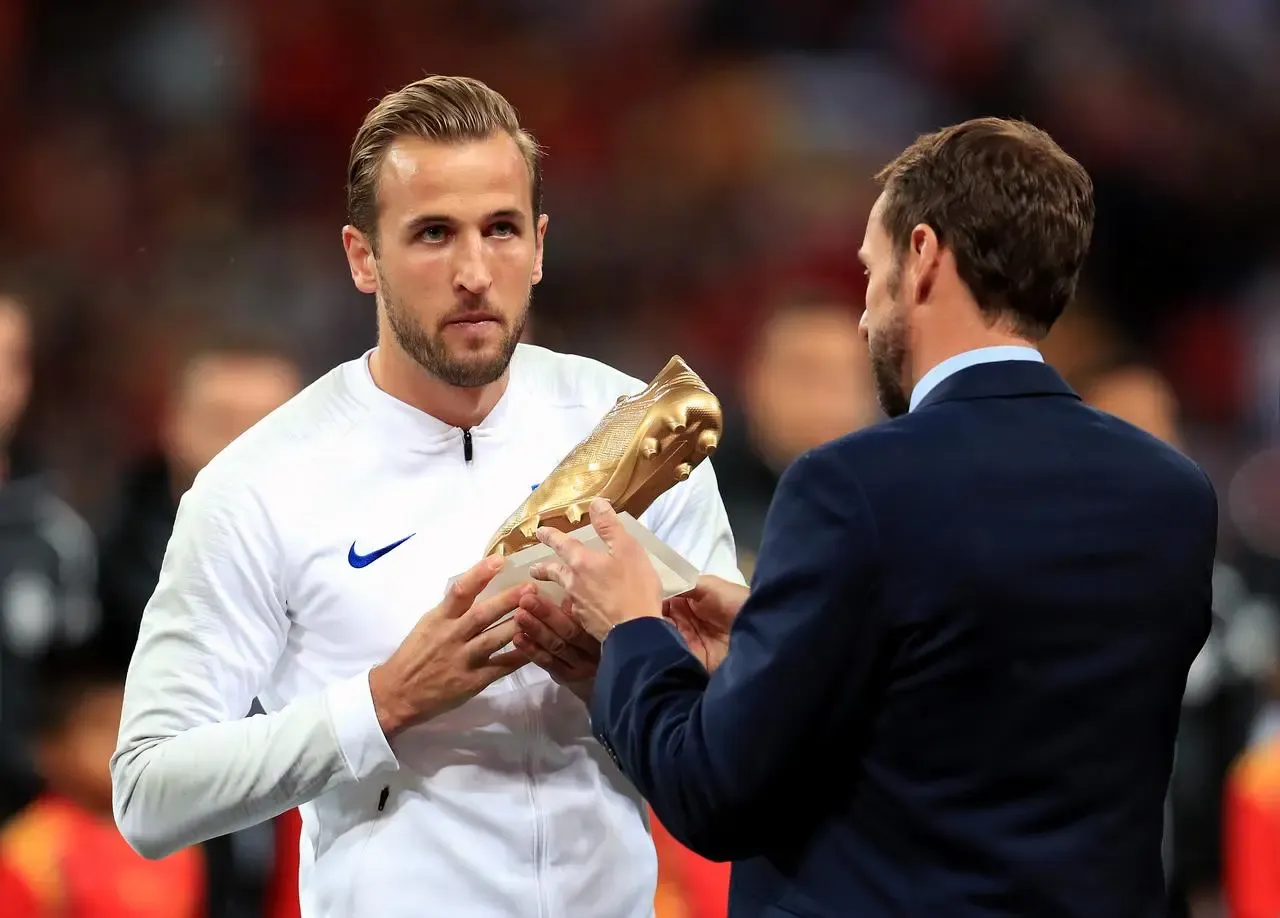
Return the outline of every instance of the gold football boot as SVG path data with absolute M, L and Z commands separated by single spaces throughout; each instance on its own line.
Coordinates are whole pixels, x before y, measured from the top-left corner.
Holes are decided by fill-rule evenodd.
M 497 531 L 485 552 L 509 555 L 537 543 L 535 532 L 542 525 L 568 532 L 580 527 L 593 498 L 602 497 L 610 501 L 617 513 L 627 512 L 637 518 L 662 494 L 689 476 L 695 467 L 716 449 L 724 425 L 719 400 L 679 356 L 675 356 L 644 390 L 632 396 L 621 396 L 589 435 L 572 450 Z

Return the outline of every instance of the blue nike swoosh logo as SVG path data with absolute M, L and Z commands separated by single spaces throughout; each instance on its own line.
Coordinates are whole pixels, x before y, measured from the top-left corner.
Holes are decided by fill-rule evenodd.
M 411 534 L 399 540 L 367 554 L 359 554 L 356 550 L 354 541 L 349 549 L 348 560 L 351 567 L 357 569 L 365 567 L 374 562 L 411 538 L 415 534 Z

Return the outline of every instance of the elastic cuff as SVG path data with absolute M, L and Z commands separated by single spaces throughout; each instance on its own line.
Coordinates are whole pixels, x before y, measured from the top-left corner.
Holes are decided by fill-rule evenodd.
M 326 693 L 327 708 L 340 750 L 348 769 L 356 780 L 361 780 L 381 770 L 395 770 L 399 767 L 394 753 L 378 721 L 369 684 L 369 671 L 365 670 L 357 676 L 331 686 Z

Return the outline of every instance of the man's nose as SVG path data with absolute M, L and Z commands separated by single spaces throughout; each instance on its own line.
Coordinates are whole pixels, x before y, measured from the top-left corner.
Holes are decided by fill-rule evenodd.
M 484 294 L 492 284 L 492 277 L 486 262 L 483 239 L 478 237 L 461 240 L 457 248 L 457 262 L 455 270 L 455 288 L 474 294 Z

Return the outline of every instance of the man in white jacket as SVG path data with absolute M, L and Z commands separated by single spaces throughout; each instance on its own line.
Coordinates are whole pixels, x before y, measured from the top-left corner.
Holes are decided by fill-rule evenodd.
M 618 399 L 643 383 L 594 361 L 519 343 L 532 285 L 540 281 L 547 216 L 540 211 L 539 150 L 503 97 L 472 79 L 432 76 L 389 95 L 370 113 L 352 145 L 344 245 L 356 288 L 377 298 L 378 347 L 331 371 L 246 433 L 210 463 L 183 497 L 157 588 L 146 609 L 127 684 L 119 745 L 111 763 L 117 823 L 134 848 L 152 858 L 300 807 L 302 818 L 300 893 L 304 918 L 571 916 L 637 918 L 651 914 L 657 868 L 641 799 L 595 739 L 572 679 L 590 673 L 591 646 L 543 671 L 506 645 L 517 635 L 515 617 L 487 630 L 519 603 L 520 589 L 474 602 L 497 568 L 479 560 L 494 531 Z M 703 571 L 739 580 L 731 534 L 709 462 L 652 504 L 641 521 Z M 256 696 L 267 714 L 244 718 Z

